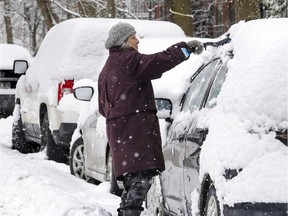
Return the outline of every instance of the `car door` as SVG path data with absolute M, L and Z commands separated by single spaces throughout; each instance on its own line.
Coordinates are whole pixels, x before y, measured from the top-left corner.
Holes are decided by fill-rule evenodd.
M 198 115 L 193 118 L 185 136 L 185 146 L 184 169 L 184 190 L 188 205 L 187 206 L 188 209 L 191 209 L 191 194 L 195 189 L 199 189 L 200 184 L 199 179 L 199 175 L 198 173 L 200 164 L 199 163 L 199 158 L 202 145 L 205 139 L 208 132 L 207 128 L 199 126 L 197 123 L 197 121 L 200 116 L 203 117 L 207 112 L 201 112 L 202 114 Z M 226 64 L 223 64 L 221 60 L 216 60 L 215 62 L 216 64 L 214 68 L 212 80 L 205 86 L 206 90 L 202 91 L 206 93 L 205 94 L 203 99 L 201 95 L 202 100 L 201 104 L 199 108 L 201 109 L 205 107 L 209 109 L 213 108 L 216 104 L 217 100 L 216 99 L 221 89 L 222 85 L 225 80 L 227 71 L 228 70 Z M 195 103 L 192 99 L 191 103 Z
M 218 65 L 220 60 L 213 60 L 213 61 L 205 65 L 198 70 L 193 77 L 188 90 L 184 98 L 181 112 L 177 114 L 168 132 L 167 138 L 167 142 L 163 150 L 165 161 L 166 170 L 162 175 L 162 181 L 163 193 L 165 198 L 165 202 L 169 209 L 171 211 L 179 215 L 183 214 L 186 212 L 186 198 L 184 189 L 184 182 L 187 180 L 184 177 L 185 153 L 185 137 L 193 121 L 193 112 L 199 110 L 202 104 L 204 97 L 206 94 L 206 89 L 214 75 L 215 69 Z M 195 185 L 199 186 L 199 183 L 194 176 L 195 181 Z
M 106 169 L 107 145 L 106 130 L 105 132 L 106 126 L 105 119 L 97 113 L 94 114 L 89 116 L 90 117 L 86 120 L 85 125 L 83 131 L 84 146 L 85 162 L 86 167 L 89 173 L 89 171 L 94 173 L 95 174 L 91 176 L 97 175 L 97 173 L 104 174 L 105 174 Z
M 38 97 L 39 87 L 38 85 L 36 89 L 32 89 L 31 85 L 25 82 L 25 84 L 24 82 L 25 87 L 21 93 L 20 99 L 21 97 L 21 116 L 25 126 L 26 134 L 29 138 L 30 139 L 38 143 L 40 143 L 40 137 L 36 135 L 35 126 L 38 125 L 39 119 L 39 110 Z

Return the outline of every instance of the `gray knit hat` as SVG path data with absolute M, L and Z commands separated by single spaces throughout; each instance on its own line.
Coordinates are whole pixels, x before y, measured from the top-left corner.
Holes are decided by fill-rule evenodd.
M 122 46 L 123 44 L 131 35 L 136 34 L 135 28 L 131 25 L 127 23 L 121 22 L 119 22 L 119 23 L 115 25 L 110 29 L 108 37 L 105 43 L 105 48 L 108 49 L 114 46 Z

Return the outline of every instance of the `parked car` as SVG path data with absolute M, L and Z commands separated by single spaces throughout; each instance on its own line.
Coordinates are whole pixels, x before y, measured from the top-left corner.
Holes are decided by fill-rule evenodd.
M 32 60 L 31 55 L 27 49 L 21 46 L 13 44 L 0 44 L 0 102 L 1 100 L 0 107 L 0 117 L 7 117 L 11 115 L 13 111 L 15 102 L 15 92 L 16 84 L 19 78 L 22 74 L 14 70 L 14 60 L 18 59 L 27 63 L 27 68 Z
M 178 98 L 179 104 L 171 103 L 166 91 L 158 92 L 157 96 L 163 98 L 156 100 L 160 111 L 166 118 L 166 140 L 163 147 L 166 169 L 160 177 L 156 177 L 147 197 L 146 206 L 155 215 L 282 215 L 287 215 L 288 205 L 287 127 L 287 61 L 288 33 L 285 28 L 288 24 L 288 18 L 283 19 L 259 20 L 239 23 L 233 26 L 229 31 L 232 42 L 218 49 L 210 50 L 213 54 L 209 56 L 203 64 L 191 77 L 188 89 L 183 96 Z
M 14 119 L 12 131 L 12 148 L 24 153 L 47 149 L 46 153 L 49 159 L 59 162 L 68 163 L 69 149 L 72 134 L 77 125 L 78 113 L 81 109 L 77 104 L 77 100 L 71 101 L 74 82 L 87 77 L 96 81 L 108 55 L 108 50 L 105 49 L 104 44 L 111 26 L 121 21 L 131 23 L 135 28 L 139 38 L 154 37 L 164 36 L 170 34 L 177 36 L 184 36 L 183 30 L 178 26 L 170 22 L 158 21 L 129 20 L 92 18 L 86 19 L 71 19 L 54 26 L 46 35 L 33 62 L 27 71 L 25 76 L 22 76 L 17 83 L 16 103 L 14 113 Z M 164 30 L 159 31 L 159 27 Z
M 112 157 L 108 143 L 105 127 L 106 123 L 105 118 L 98 113 L 97 102 L 97 84 L 88 79 L 84 79 L 77 82 L 74 87 L 74 95 L 78 100 L 87 101 L 91 101 L 89 105 L 83 108 L 80 113 L 80 118 L 76 132 L 80 132 L 81 135 L 72 140 L 71 144 L 70 161 L 70 170 L 71 174 L 90 183 L 97 184 L 106 181 L 110 181 L 111 185 L 110 192 L 119 195 L 121 191 L 122 187 L 116 180 L 114 176 L 112 162 Z

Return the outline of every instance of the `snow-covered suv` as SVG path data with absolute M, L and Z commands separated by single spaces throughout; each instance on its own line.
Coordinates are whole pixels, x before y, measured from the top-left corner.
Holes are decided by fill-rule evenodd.
M 15 97 L 15 92 L 16 84 L 19 78 L 22 74 L 14 70 L 14 66 L 13 64 L 15 60 L 20 60 L 26 62 L 27 66 L 31 63 L 32 57 L 28 50 L 24 47 L 12 44 L 0 44 L 0 102 L 1 100 L 0 107 L 0 117 L 7 117 L 11 115 L 13 111 L 14 107 Z
M 134 26 L 137 32 L 139 38 L 164 36 L 171 35 L 185 37 L 184 33 L 179 26 L 169 22 L 156 21 L 105 19 L 86 18 L 88 19 L 72 19 L 61 23 L 55 26 L 47 33 L 35 58 L 25 75 L 20 78 L 17 85 L 16 103 L 14 113 L 13 134 L 12 147 L 22 152 L 29 152 L 46 148 L 48 158 L 60 162 L 68 162 L 69 147 L 72 134 L 76 127 L 80 108 L 76 99 L 73 100 L 72 92 L 73 83 L 80 79 L 88 77 L 93 81 L 97 81 L 98 75 L 103 66 L 108 55 L 108 51 L 104 46 L 110 28 L 115 24 L 121 21 L 128 22 Z

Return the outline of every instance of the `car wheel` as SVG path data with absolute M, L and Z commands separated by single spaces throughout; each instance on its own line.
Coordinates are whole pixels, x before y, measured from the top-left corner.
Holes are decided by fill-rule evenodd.
M 111 186 L 110 189 L 110 193 L 114 194 L 118 196 L 121 196 L 123 190 L 120 189 L 118 182 L 116 179 L 115 172 L 114 174 L 114 169 L 112 161 L 112 155 L 110 151 L 109 150 L 107 161 L 107 171 L 106 175 L 107 177 L 107 181 L 110 181 Z
M 49 120 L 48 117 L 48 113 L 46 112 L 44 116 L 43 121 L 41 127 L 41 149 L 44 149 L 46 146 L 46 154 L 48 158 L 49 159 L 58 162 L 63 163 L 67 163 L 68 161 L 69 148 L 67 145 L 67 147 L 63 145 L 56 145 L 53 138 L 50 128 Z
M 209 189 L 206 202 L 205 209 L 205 216 L 219 216 L 221 215 L 220 212 L 219 202 L 216 194 L 216 190 L 213 184 L 212 184 Z
M 30 153 L 39 151 L 39 145 L 38 145 L 35 143 L 28 142 L 26 139 L 25 134 L 23 130 L 23 125 L 20 112 L 20 108 L 19 105 L 15 105 L 15 115 L 19 115 L 14 117 L 16 118 L 18 117 L 19 118 L 15 121 L 13 121 L 12 128 L 12 149 L 15 149 L 22 153 Z
M 153 182 L 146 196 L 146 200 L 145 204 L 147 209 L 154 215 L 160 216 L 169 215 L 169 213 L 167 213 L 165 208 L 163 199 L 161 181 L 159 174 L 158 176 L 153 177 Z
M 99 184 L 100 182 L 90 177 L 85 174 L 85 160 L 84 145 L 82 137 L 81 137 L 77 139 L 72 145 L 70 156 L 70 164 L 69 162 L 70 168 L 70 173 L 81 179 L 83 179 L 88 182 L 94 184 Z

